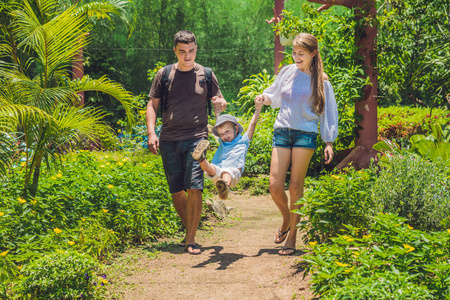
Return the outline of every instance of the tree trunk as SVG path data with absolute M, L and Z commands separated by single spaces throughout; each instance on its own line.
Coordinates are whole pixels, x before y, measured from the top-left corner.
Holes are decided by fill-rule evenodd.
M 275 40 L 274 53 L 274 74 L 278 74 L 279 70 L 279 66 L 281 62 L 284 58 L 283 52 L 285 48 L 281 45 L 280 40 L 280 36 L 275 32 Z M 281 16 L 282 11 L 284 8 L 284 0 L 275 0 L 274 12 L 274 16 L 276 20 L 279 20 Z
M 376 14 L 376 0 L 307 0 L 311 2 L 322 4 L 324 5 L 317 10 L 320 11 L 326 9 L 334 5 L 341 5 L 350 8 L 356 8 L 355 15 L 355 19 L 361 26 L 357 32 L 356 42 L 358 49 L 357 56 L 364 58 L 356 62 L 362 64 L 364 68 L 365 76 L 369 76 L 371 84 L 364 87 L 362 99 L 355 104 L 355 110 L 357 114 L 362 117 L 361 120 L 357 120 L 358 127 L 355 142 L 356 146 L 350 154 L 337 165 L 338 169 L 351 165 L 357 168 L 364 168 L 368 167 L 372 158 L 376 159 L 377 152 L 372 147 L 377 141 L 377 76 L 376 65 L 377 61 L 376 42 L 377 33 Z
M 84 57 L 83 48 L 80 48 L 77 54 L 74 58 L 72 62 L 72 80 L 77 79 L 81 79 L 84 75 L 84 70 L 83 61 Z M 80 102 L 79 104 L 80 106 L 84 106 L 85 101 L 84 100 L 84 93 L 83 91 L 76 93 L 78 94 L 80 98 Z

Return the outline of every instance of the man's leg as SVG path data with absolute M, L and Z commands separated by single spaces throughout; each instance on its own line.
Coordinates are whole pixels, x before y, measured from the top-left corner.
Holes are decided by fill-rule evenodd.
M 174 206 L 181 219 L 183 225 L 187 230 L 187 220 L 186 211 L 187 199 L 188 199 L 187 195 L 185 191 L 180 191 L 180 192 L 172 194 L 172 198 Z
M 201 217 L 202 207 L 202 190 L 194 189 L 187 189 L 187 199 L 185 208 L 186 216 L 186 245 L 191 245 L 189 244 L 195 245 L 195 239 L 196 233 L 199 223 Z M 201 250 L 197 248 L 194 249 L 189 247 L 188 246 L 187 251 L 192 254 L 197 254 L 201 252 Z

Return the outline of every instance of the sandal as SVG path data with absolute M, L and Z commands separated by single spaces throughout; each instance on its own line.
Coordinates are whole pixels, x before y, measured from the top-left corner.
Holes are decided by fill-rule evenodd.
M 281 232 L 281 227 L 280 227 L 275 234 L 273 239 L 274 243 L 279 244 L 283 242 L 286 239 L 287 235 L 287 234 L 290 230 L 290 226 L 285 232 Z M 279 239 L 282 238 L 281 240 L 277 241 L 277 239 Z
M 296 254 L 296 249 L 291 247 L 284 247 L 283 245 L 282 250 L 277 251 L 279 252 L 277 253 L 282 256 L 289 256 L 294 254 L 295 252 Z M 285 253 L 287 252 L 285 251 L 293 251 L 291 252 Z
M 228 187 L 225 180 L 221 179 L 218 179 L 215 184 L 219 195 L 219 198 L 222 200 L 226 200 L 228 197 Z
M 191 255 L 197 255 L 201 253 L 201 251 L 199 252 L 195 252 L 196 249 L 200 249 L 197 244 L 187 244 L 185 247 L 185 252 L 189 253 Z M 189 248 L 191 248 L 191 251 L 189 251 Z
M 193 159 L 194 159 L 200 162 L 204 160 L 206 157 L 206 152 L 210 144 L 208 140 L 204 139 L 206 140 L 201 140 L 197 145 L 195 149 L 192 154 Z

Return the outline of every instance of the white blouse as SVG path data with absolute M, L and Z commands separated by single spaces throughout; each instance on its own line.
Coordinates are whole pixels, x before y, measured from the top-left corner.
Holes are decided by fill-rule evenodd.
M 312 109 L 313 102 L 310 98 L 312 93 L 310 76 L 298 69 L 294 63 L 283 68 L 280 72 L 272 85 L 264 90 L 263 94 L 269 97 L 272 101 L 271 108 L 280 108 L 277 118 L 274 125 L 274 129 L 279 128 L 288 128 L 310 132 L 319 132 L 318 127 L 320 121 L 320 131 L 323 142 L 334 142 L 338 133 L 338 112 L 333 89 L 329 81 L 324 81 L 325 93 L 325 99 L 324 112 L 319 115 L 315 114 Z

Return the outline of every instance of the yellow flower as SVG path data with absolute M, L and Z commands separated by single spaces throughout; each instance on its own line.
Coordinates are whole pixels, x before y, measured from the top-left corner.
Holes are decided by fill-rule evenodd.
M 141 165 L 144 167 L 145 167 L 148 165 L 146 164 Z
M 125 162 L 129 160 L 128 158 L 125 158 L 121 161 Z
M 54 176 L 50 177 L 54 180 L 58 179 Z
M 7 250 L 1 253 L 0 252 L 0 256 L 6 256 L 9 251 L 10 250 Z
M 370 238 L 373 236 L 371 235 L 363 235 L 363 238 Z
M 80 219 L 84 222 L 86 220 L 83 218 Z
M 332 178 L 336 180 L 340 180 L 341 178 L 340 177 L 335 175 L 331 175 Z
M 108 188 L 111 189 L 115 186 L 112 185 L 111 184 L 107 185 Z
M 101 168 L 104 168 L 106 166 L 104 165 L 100 165 Z
M 121 129 L 118 129 L 118 133 L 122 132 L 121 131 Z
M 22 265 L 16 267 L 19 269 L 23 268 L 22 267 Z
M 0 212 L 0 217 L 5 215 L 4 214 L 3 212 Z
M 103 209 L 103 212 L 106 213 L 109 211 L 107 209 Z
M 21 197 L 19 197 L 18 201 L 22 204 L 26 203 L 27 201 Z
M 139 110 L 139 114 L 143 115 L 144 114 L 147 112 L 144 110 L 140 111 Z
M 124 213 L 125 211 L 124 210 L 120 210 L 120 212 Z
M 71 246 L 75 244 L 76 243 L 72 241 L 68 241 L 69 245 L 71 245 Z
M 110 162 L 107 162 L 106 165 L 110 165 Z
M 318 243 L 316 242 L 309 242 L 310 247 L 311 246 L 314 246 Z
M 336 264 L 341 267 L 347 267 L 350 265 L 336 261 L 335 262 Z
M 33 215 L 34 214 L 38 213 L 36 211 L 32 211 Z
M 446 230 L 448 231 L 449 234 L 450 232 L 450 228 Z
M 26 165 L 26 162 L 22 162 L 21 165 L 22 167 Z
M 58 228 L 54 228 L 56 229 L 53 229 L 56 234 L 58 234 L 62 233 L 62 230 Z
M 408 227 L 407 225 L 408 229 L 412 230 L 414 228 L 412 226 L 408 225 Z
M 357 256 L 361 254 L 357 251 L 354 251 L 353 254 L 357 255 Z
M 354 241 L 354 239 L 346 235 L 342 237 L 348 242 Z
M 29 201 L 34 205 L 37 203 L 37 202 L 38 201 L 34 200 Z
M 110 157 L 108 156 L 107 154 L 104 158 L 106 159 Z
M 405 244 L 403 244 L 404 248 L 407 249 L 407 253 L 408 253 L 415 250 L 415 248 L 409 245 Z
M 56 176 L 59 178 L 63 177 L 62 176 L 61 172 L 60 174 L 59 172 Z
M 124 164 L 122 162 L 118 162 L 118 165 L 122 166 Z
M 108 282 L 108 281 L 103 279 L 100 281 L 104 284 L 107 284 Z
M 354 267 L 350 267 L 352 268 L 349 268 L 345 270 L 344 271 L 344 272 L 349 273 L 354 269 Z

